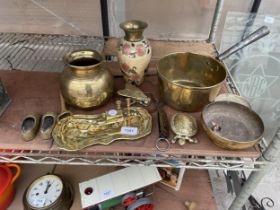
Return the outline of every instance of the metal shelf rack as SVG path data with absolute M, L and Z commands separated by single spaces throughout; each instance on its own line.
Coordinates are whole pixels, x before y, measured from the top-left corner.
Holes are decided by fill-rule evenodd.
M 272 143 L 264 152 L 260 151 L 258 156 L 252 157 L 236 157 L 224 155 L 220 156 L 219 155 L 205 156 L 198 153 L 190 155 L 183 154 L 177 155 L 165 154 L 161 154 L 129 153 L 87 152 L 89 151 L 70 153 L 61 151 L 26 149 L 13 148 L 11 149 L 7 147 L 0 150 L 0 162 L 11 162 L 37 164 L 58 164 L 81 165 L 121 165 L 125 166 L 132 165 L 145 165 L 183 167 L 187 168 L 204 169 L 249 170 L 255 171 L 250 177 L 243 188 L 240 194 L 233 203 L 229 209 L 232 210 L 239 210 L 253 191 L 257 183 L 265 173 L 271 167 L 270 163 L 274 161 L 280 144 L 280 135 L 279 131 Z M 50 71 L 54 70 L 61 71 L 63 67 L 62 59 L 56 59 L 69 50 L 83 48 L 86 46 L 91 48 L 104 47 L 103 54 L 107 56 L 115 55 L 116 40 L 106 38 L 106 42 L 103 41 L 104 37 L 100 39 L 97 46 L 87 43 L 76 47 L 71 41 L 67 45 L 61 44 L 61 40 L 50 46 L 50 36 L 56 40 L 59 36 L 64 44 L 66 36 L 17 34 L 7 33 L 9 34 L 0 34 L 0 47 L 5 50 L 0 56 L 0 69 L 7 70 Z M 152 47 L 154 50 L 154 57 L 150 65 L 151 73 L 154 69 L 156 60 L 166 54 L 176 51 L 188 51 L 196 53 L 204 53 L 212 56 L 216 51 L 215 46 L 208 42 L 214 42 L 223 6 L 223 0 L 217 0 L 217 3 L 208 40 L 200 42 L 172 42 L 152 41 Z M 229 75 L 227 82 L 230 92 L 239 93 Z M 116 73 L 116 63 L 107 63 L 109 68 Z M 103 25 L 106 25 L 106 18 L 103 18 Z M 13 41 L 5 39 L 14 36 Z M 39 36 L 39 41 L 36 45 L 36 36 Z M 82 37 L 77 37 L 80 43 Z M 1 137 L 0 139 L 0 147 L 2 147 Z M 44 42 L 40 37 L 46 38 Z M 264 140 L 261 145 L 266 145 Z M 0 130 L 2 125 L 0 119 Z M 108 35 L 105 30 L 104 35 Z M 26 39 L 26 37 L 31 37 L 31 39 Z
M 253 158 L 239 158 L 217 157 L 207 157 L 183 155 L 178 156 L 172 155 L 150 155 L 130 153 L 131 154 L 121 153 L 106 153 L 84 152 L 78 152 L 72 153 L 61 151 L 49 152 L 37 150 L 32 150 L 27 152 L 23 150 L 20 151 L 16 150 L 12 150 L 8 152 L 1 152 L 0 162 L 13 162 L 17 163 L 40 164 L 82 165 L 116 166 L 128 166 L 135 165 L 165 167 L 173 167 L 193 169 L 236 170 L 261 170 L 263 165 L 267 163 L 264 161 L 258 161 Z

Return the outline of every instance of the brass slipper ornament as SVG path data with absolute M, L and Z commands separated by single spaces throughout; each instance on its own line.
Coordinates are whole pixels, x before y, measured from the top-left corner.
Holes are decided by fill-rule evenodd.
M 135 86 L 129 83 L 126 83 L 125 88 L 125 89 L 117 91 L 117 93 L 121 96 L 123 96 L 131 99 L 131 104 L 138 103 L 139 103 L 144 106 L 149 106 L 151 102 L 151 98 L 150 98 L 146 95 L 145 95 L 143 91 Z
M 41 119 L 41 115 L 38 113 L 31 113 L 24 117 L 24 118 L 22 122 L 21 129 L 21 135 L 23 140 L 25 141 L 29 141 L 33 140 L 36 136 L 38 131 L 39 131 Z
M 177 135 L 170 141 L 173 143 L 174 143 L 178 142 L 181 146 L 185 145 L 186 141 L 190 143 L 198 143 L 198 139 L 192 137 L 196 135 L 198 129 L 196 121 L 193 117 L 187 114 L 178 113 L 173 116 L 171 120 L 171 127 L 172 131 Z

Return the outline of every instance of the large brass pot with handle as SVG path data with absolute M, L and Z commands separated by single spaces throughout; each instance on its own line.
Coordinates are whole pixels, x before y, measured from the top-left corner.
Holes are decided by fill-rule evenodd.
M 102 63 L 103 59 L 100 53 L 96 51 L 92 50 L 78 50 L 69 53 L 64 56 L 65 67 L 60 77 L 60 84 L 61 92 L 67 104 L 69 104 L 79 108 L 91 108 L 99 106 L 103 104 L 110 99 L 113 93 L 113 89 L 114 83 L 113 77 L 110 72 Z
M 212 57 L 188 52 L 182 52 L 170 54 L 160 59 L 157 67 L 159 79 L 161 97 L 165 103 L 177 110 L 190 112 L 199 111 L 206 105 L 213 101 L 218 94 L 221 88 L 221 85 L 227 77 L 227 72 L 226 68 L 221 61 L 233 53 L 255 41 L 269 33 L 268 27 L 262 27 L 240 42 L 236 44 L 223 53 L 216 57 Z
M 226 78 L 227 74 L 226 70 L 222 63 L 210 57 L 186 52 L 187 53 L 173 53 L 161 59 L 158 64 L 158 72 L 161 96 L 167 104 L 177 110 L 187 111 L 191 112 L 200 110 L 211 101 L 213 101 L 220 91 L 221 85 Z

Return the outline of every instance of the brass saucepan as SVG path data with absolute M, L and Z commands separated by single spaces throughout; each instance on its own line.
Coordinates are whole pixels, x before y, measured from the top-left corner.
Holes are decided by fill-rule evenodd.
M 161 96 L 165 103 L 177 110 L 192 112 L 201 110 L 204 106 L 213 101 L 220 91 L 221 85 L 227 77 L 227 71 L 225 66 L 220 60 L 224 59 L 238 50 L 263 37 L 269 33 L 268 27 L 264 26 L 259 29 L 215 58 L 208 56 L 186 52 L 170 54 L 160 59 L 157 67 L 159 78 L 160 90 Z

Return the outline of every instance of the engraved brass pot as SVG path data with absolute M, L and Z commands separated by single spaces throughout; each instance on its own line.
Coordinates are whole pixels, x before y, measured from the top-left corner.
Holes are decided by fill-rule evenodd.
M 66 103 L 74 106 L 80 108 L 91 108 L 99 106 L 103 104 L 110 99 L 113 93 L 113 88 L 114 82 L 113 77 L 110 72 L 102 63 L 103 59 L 101 55 L 97 51 L 91 50 L 79 50 L 68 53 L 64 57 L 65 67 L 60 77 L 60 86 L 62 95 L 64 98 Z

